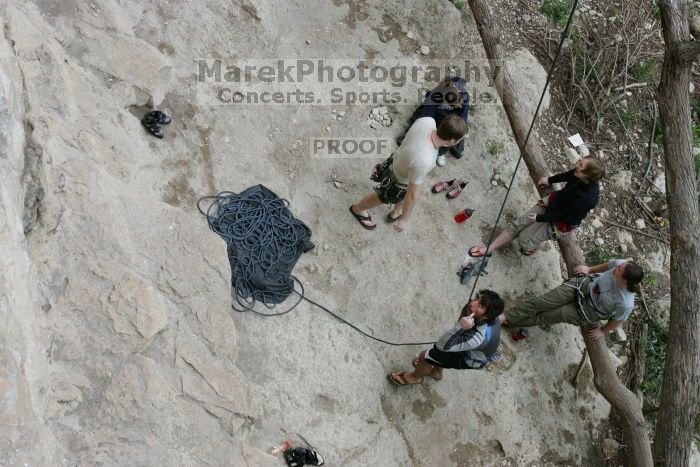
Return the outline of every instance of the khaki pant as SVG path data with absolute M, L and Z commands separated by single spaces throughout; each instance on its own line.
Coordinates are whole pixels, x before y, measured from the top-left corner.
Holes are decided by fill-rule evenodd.
M 577 290 L 573 287 L 576 285 L 575 280 L 570 280 L 538 297 L 519 301 L 516 307 L 505 312 L 509 325 L 517 327 L 543 326 L 560 323 L 566 323 L 581 326 L 589 323 L 580 316 L 577 309 Z M 591 279 L 587 278 L 583 282 L 581 289 L 585 295 L 587 295 Z M 585 314 L 590 317 L 595 315 L 589 309 Z M 584 300 L 584 307 L 589 308 L 588 300 Z
M 538 222 L 529 220 L 527 215 L 531 213 L 538 214 L 544 214 L 545 208 L 536 205 L 527 212 L 517 217 L 511 228 L 506 230 L 512 238 L 518 238 L 520 244 L 524 251 L 535 250 L 543 241 L 551 240 L 549 228 L 549 222 Z M 559 239 L 569 233 L 558 233 Z

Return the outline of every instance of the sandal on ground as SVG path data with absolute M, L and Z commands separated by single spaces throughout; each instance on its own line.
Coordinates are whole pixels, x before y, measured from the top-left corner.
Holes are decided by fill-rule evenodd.
M 443 181 L 439 182 L 432 187 L 431 191 L 434 193 L 439 193 L 444 191 L 452 187 L 455 181 L 455 179 L 448 181 Z
M 440 378 L 436 378 L 436 377 L 432 375 L 432 372 L 427 375 L 429 376 L 433 379 L 437 381 L 441 381 L 442 379 L 442 375 Z M 413 367 L 416 368 L 418 361 L 418 357 L 417 357 L 413 359 L 412 364 Z
M 392 211 L 386 215 L 386 221 L 389 223 L 393 223 L 399 220 L 402 216 L 402 214 L 396 217 L 392 217 L 392 215 L 390 215 L 394 212 Z
M 459 196 L 467 185 L 467 182 L 461 182 L 456 186 L 455 186 L 448 191 L 446 195 L 447 199 L 453 199 Z
M 408 382 L 405 378 L 407 372 L 397 373 L 395 378 L 393 373 L 389 373 L 386 378 L 393 384 L 397 386 L 415 385 L 423 383 L 423 378 L 422 376 L 419 382 L 415 383 Z
M 350 205 L 349 210 L 351 213 L 362 227 L 368 230 L 373 230 L 375 229 L 377 225 L 368 225 L 363 222 L 365 221 L 372 221 L 372 220 L 371 216 L 365 216 L 355 213 L 352 209 L 352 205 L 351 207 Z
M 469 249 L 468 254 L 471 257 L 477 258 L 486 256 L 487 257 L 491 257 L 492 253 L 489 253 L 485 255 L 481 252 L 482 247 L 486 252 L 486 247 L 482 246 L 474 246 Z
M 143 121 L 148 122 L 152 124 L 168 124 L 172 121 L 171 117 L 161 111 L 156 110 L 149 112 L 144 116 Z

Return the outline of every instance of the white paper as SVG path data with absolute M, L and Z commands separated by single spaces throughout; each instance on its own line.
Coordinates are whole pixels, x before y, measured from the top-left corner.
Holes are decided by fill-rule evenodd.
M 573 146 L 575 148 L 579 146 L 584 144 L 584 142 L 582 138 L 579 133 L 576 133 L 568 138 L 569 141 Z

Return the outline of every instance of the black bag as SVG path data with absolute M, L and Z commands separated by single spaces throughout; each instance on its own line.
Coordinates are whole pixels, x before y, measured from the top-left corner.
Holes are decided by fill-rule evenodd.
M 391 156 L 381 163 L 376 164 L 373 169 L 370 178 L 373 181 L 379 183 L 389 177 L 391 173 L 391 166 L 393 162 L 393 153 Z

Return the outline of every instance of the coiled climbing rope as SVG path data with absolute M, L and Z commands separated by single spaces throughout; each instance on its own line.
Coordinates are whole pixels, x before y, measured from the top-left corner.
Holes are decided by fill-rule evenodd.
M 307 226 L 293 216 L 289 209 L 289 201 L 275 197 L 267 197 L 261 190 L 250 193 L 222 192 L 214 196 L 207 196 L 200 199 L 197 204 L 199 211 L 206 216 L 210 229 L 223 238 L 226 243 L 229 259 L 232 269 L 232 294 L 238 307 L 232 305 L 236 311 L 251 311 L 262 316 L 276 316 L 287 313 L 297 306 L 301 298 L 284 312 L 272 313 L 260 313 L 253 308 L 257 300 L 271 309 L 286 299 L 294 290 L 295 281 L 303 290 L 303 285 L 291 274 L 291 270 L 301 254 L 304 241 L 311 234 Z M 202 210 L 200 203 L 205 200 L 212 200 L 206 211 Z

